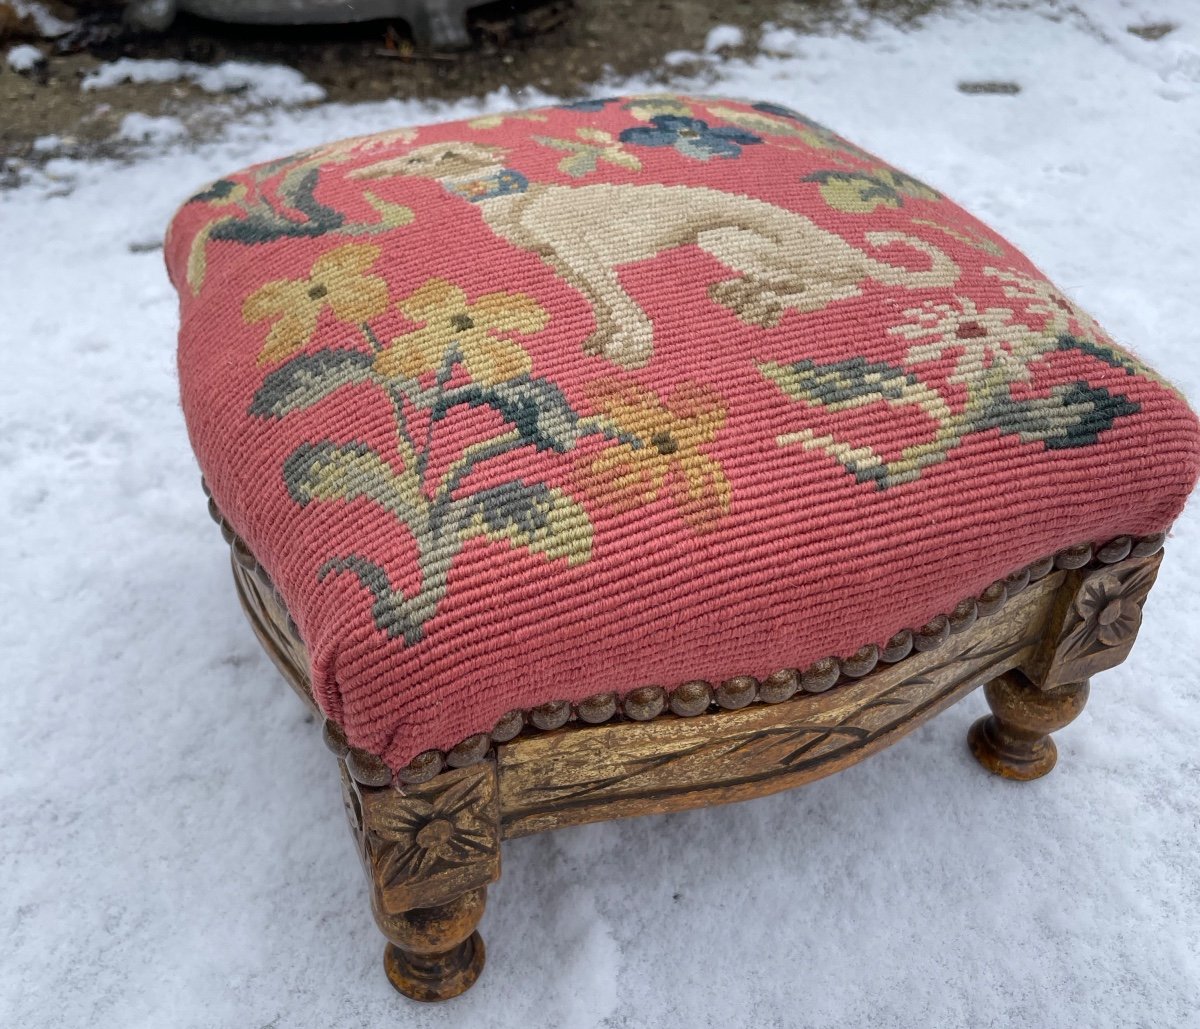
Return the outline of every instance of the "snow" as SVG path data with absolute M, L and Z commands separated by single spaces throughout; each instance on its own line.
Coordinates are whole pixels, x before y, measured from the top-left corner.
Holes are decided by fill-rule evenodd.
M 715 53 L 724 48 L 735 48 L 744 44 L 744 33 L 739 27 L 728 25 L 719 25 L 710 30 L 706 37 L 704 49 L 708 53 Z
M 137 112 L 132 112 L 124 116 L 118 130 L 118 137 L 136 142 L 151 143 L 162 143 L 185 136 L 188 130 L 183 122 L 175 116 L 150 116 Z
M 1200 681 L 1184 654 L 1197 643 L 1200 510 L 1194 503 L 1177 524 L 1138 645 L 1126 665 L 1096 678 L 1090 708 L 1059 737 L 1060 764 L 1050 778 L 1020 786 L 989 777 L 975 766 L 962 740 L 985 703 L 975 694 L 887 751 L 825 781 L 749 804 L 567 830 L 510 842 L 483 923 L 489 964 L 476 988 L 450 1005 L 418 1008 L 390 991 L 329 754 L 256 642 L 231 593 L 227 549 L 208 518 L 178 409 L 174 365 L 175 299 L 151 245 L 188 192 L 226 170 L 338 136 L 503 108 L 514 98 L 498 94 L 481 103 L 330 105 L 243 114 L 214 141 L 154 143 L 154 157 L 127 163 L 57 160 L 0 203 L 0 275 L 8 303 L 0 330 L 0 648 L 7 700 L 0 711 L 1 1025 L 31 1029 L 437 1026 L 539 1027 L 710 1026 L 852 1027 L 1029 1026 L 1051 1029 L 1194 1026 L 1200 995 L 1200 758 Z M 782 56 L 714 64 L 680 88 L 766 98 L 798 108 L 954 196 L 1016 242 L 1114 333 L 1200 398 L 1200 294 L 1196 289 L 1194 174 L 1200 163 L 1200 24 L 1188 0 L 1158 0 L 1154 7 L 1095 0 L 1085 20 L 1003 10 L 937 16 L 909 33 L 875 25 L 860 38 L 776 36 Z M 1020 84 L 1015 96 L 966 96 L 956 84 L 988 77 Z M 1151 44 L 1124 31 L 1150 18 L 1178 22 L 1176 31 Z M 601 83 L 598 93 L 650 88 L 638 81 Z
M 804 38 L 797 34 L 793 29 L 766 24 L 759 40 L 759 48 L 766 53 L 780 55 L 795 55 L 799 50 Z
M 83 91 L 103 89 L 124 83 L 156 83 L 188 81 L 208 93 L 249 92 L 256 100 L 290 104 L 301 104 L 324 99 L 324 90 L 292 68 L 238 61 L 228 61 L 212 66 L 170 59 L 147 59 L 121 58 L 98 68 L 86 76 L 81 84 Z
M 5 0 L 6 4 L 21 18 L 29 17 L 42 36 L 46 38 L 54 38 L 64 35 L 74 27 L 73 23 L 62 20 L 49 11 L 46 6 L 33 0 Z
M 9 68 L 19 73 L 31 71 L 44 61 L 44 57 L 40 49 L 30 44 L 19 44 L 9 49 L 6 55 L 6 62 Z
M 697 61 L 702 59 L 703 56 L 693 51 L 683 50 L 672 50 L 663 55 L 661 59 L 664 65 L 670 67 L 682 65 Z

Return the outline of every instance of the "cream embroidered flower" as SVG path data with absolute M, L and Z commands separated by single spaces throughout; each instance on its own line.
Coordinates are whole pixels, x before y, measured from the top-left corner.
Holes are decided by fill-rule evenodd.
M 959 351 L 950 381 L 968 383 L 979 381 L 987 371 L 997 373 L 1004 382 L 1029 380 L 1028 363 L 1050 349 L 1045 335 L 1016 320 L 1013 310 L 1002 308 L 988 308 L 981 310 L 969 297 L 955 296 L 952 303 L 936 303 L 931 301 L 904 311 L 905 321 L 889 329 L 889 333 L 914 341 L 905 355 L 906 362 L 912 364 L 943 359 L 948 351 Z
M 1108 341 L 1107 335 L 1095 319 L 1078 307 L 1047 281 L 1038 279 L 1020 272 L 989 267 L 984 269 L 984 274 L 1001 282 L 1005 296 L 1025 303 L 1028 310 L 1045 318 L 1045 330 L 1057 334 L 1077 332 L 1095 342 Z

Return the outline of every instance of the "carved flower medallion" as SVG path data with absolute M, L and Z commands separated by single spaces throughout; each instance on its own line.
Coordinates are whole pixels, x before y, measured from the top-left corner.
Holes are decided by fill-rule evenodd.
M 494 828 L 479 809 L 479 799 L 473 778 L 462 778 L 439 792 L 426 793 L 421 797 L 396 798 L 398 802 L 377 812 L 371 821 L 372 857 L 379 880 L 384 888 L 408 882 L 446 868 L 468 864 L 474 859 L 488 855 L 495 849 Z
M 1143 605 L 1156 576 L 1158 559 L 1128 561 L 1092 574 L 1082 584 L 1074 600 L 1069 627 L 1064 639 L 1064 645 L 1072 657 L 1085 657 L 1109 648 L 1131 646 L 1140 628 Z

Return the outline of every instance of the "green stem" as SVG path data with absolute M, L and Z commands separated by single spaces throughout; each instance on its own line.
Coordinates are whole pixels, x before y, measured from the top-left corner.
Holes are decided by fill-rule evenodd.
M 435 399 L 445 397 L 445 387 L 452 376 L 454 366 L 461 358 L 458 348 L 452 345 L 445 352 L 441 365 L 437 371 L 435 385 L 430 392 Z M 424 483 L 429 458 L 431 453 L 434 419 L 430 418 L 427 424 L 425 440 L 417 459 L 418 473 Z
M 361 325 L 362 330 L 373 350 L 377 354 L 382 352 L 384 348 L 381 342 L 368 324 L 364 322 Z
M 406 412 L 404 406 L 404 392 L 393 390 L 389 388 L 388 393 L 393 405 L 396 419 L 398 448 L 403 458 L 405 471 L 416 474 L 418 483 L 423 486 L 423 477 L 418 470 L 419 459 L 414 441 L 410 431 Z
M 513 445 L 523 442 L 518 430 L 513 429 L 495 438 L 471 444 L 463 452 L 459 459 L 451 464 L 440 480 L 434 502 L 440 502 L 443 497 L 451 496 L 469 473 L 480 462 L 516 449 Z
M 434 538 L 439 538 L 443 520 L 454 499 L 455 492 L 473 469 L 482 462 L 524 446 L 526 442 L 519 432 L 514 429 L 490 440 L 470 445 L 463 453 L 447 470 L 439 484 L 430 513 L 430 532 Z

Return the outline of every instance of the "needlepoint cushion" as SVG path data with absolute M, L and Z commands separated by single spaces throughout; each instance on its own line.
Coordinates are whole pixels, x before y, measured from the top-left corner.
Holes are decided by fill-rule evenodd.
M 451 747 L 514 710 L 611 691 L 801 668 L 921 624 L 1024 564 L 1072 543 L 1163 531 L 1179 512 L 1200 468 L 1197 420 L 1177 392 L 1124 348 L 1002 238 L 939 193 L 795 112 L 769 103 L 632 95 L 347 139 L 226 176 L 190 198 L 175 218 L 167 241 L 168 268 L 181 297 L 180 375 L 188 430 L 216 503 L 277 584 L 309 649 L 316 700 L 352 742 L 399 768 L 424 749 Z

